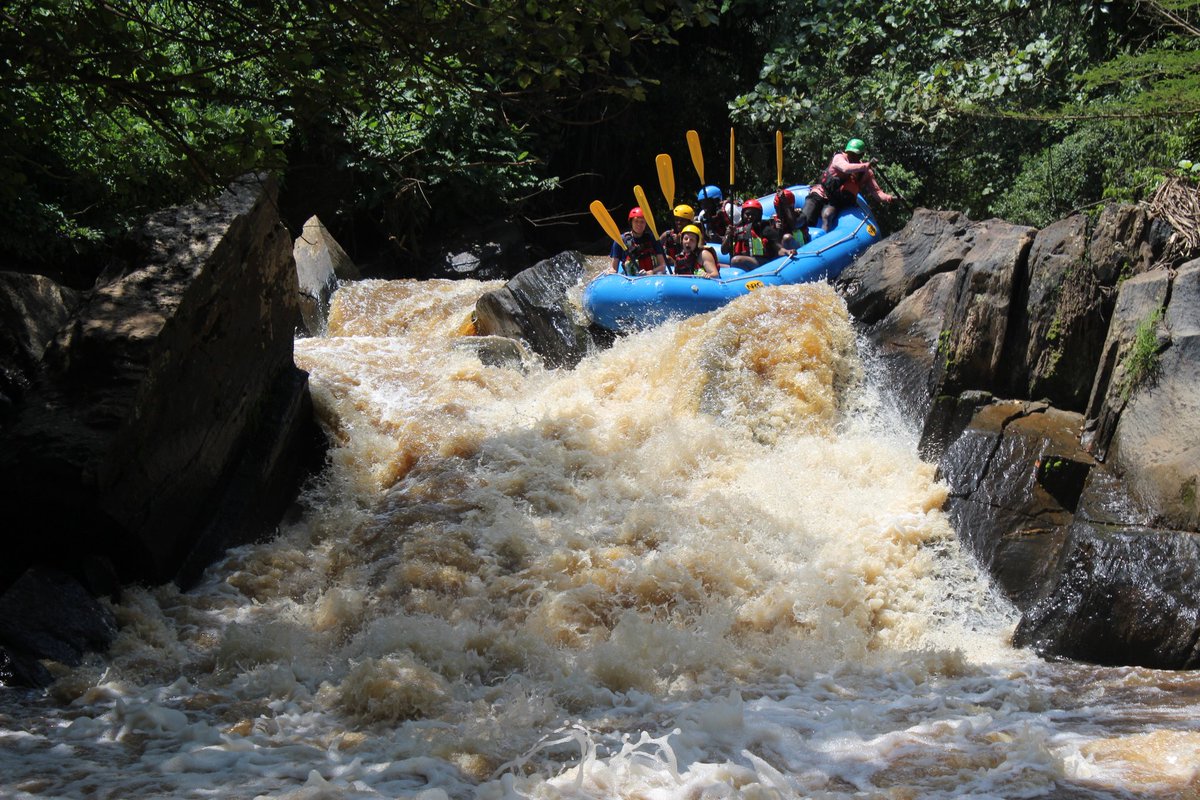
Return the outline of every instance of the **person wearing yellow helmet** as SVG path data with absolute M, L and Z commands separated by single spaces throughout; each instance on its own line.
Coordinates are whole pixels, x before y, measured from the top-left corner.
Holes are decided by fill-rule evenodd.
M 660 238 L 660 242 L 663 246 L 667 267 L 673 265 L 675 259 L 681 250 L 680 233 L 685 226 L 690 224 L 694 221 L 695 213 L 691 206 L 684 204 L 679 204 L 673 210 L 674 219 L 672 228 L 664 231 Z
M 720 274 L 714 250 L 707 246 L 701 246 L 703 234 L 700 228 L 694 224 L 683 227 L 680 233 L 681 250 L 675 261 L 675 275 L 711 278 L 719 278 Z
M 865 143 L 861 139 L 851 138 L 843 151 L 835 154 L 821 177 L 812 187 L 807 197 L 801 214 L 808 226 L 815 227 L 819 222 L 822 229 L 827 232 L 833 228 L 839 211 L 857 205 L 857 195 L 861 194 L 870 201 L 891 202 L 896 198 L 881 189 L 876 181 L 873 170 L 874 159 L 864 162 Z
M 610 273 L 623 273 L 629 275 L 661 274 L 665 272 L 665 265 L 663 249 L 661 244 L 650 231 L 642 209 L 635 206 L 629 213 L 630 230 L 622 234 L 623 248 L 615 240 L 610 250 Z

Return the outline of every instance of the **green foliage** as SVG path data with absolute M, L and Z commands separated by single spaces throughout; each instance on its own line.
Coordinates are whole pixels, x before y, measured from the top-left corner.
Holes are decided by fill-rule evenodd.
M 1102 198 L 1133 199 L 1184 154 L 1196 152 L 1200 41 L 1194 15 L 1200 0 L 1132 4 L 1071 0 L 986 2 L 982 0 L 819 0 L 788 6 L 789 21 L 770 44 L 755 88 L 730 101 L 731 114 L 743 125 L 789 130 L 793 161 L 803 161 L 805 175 L 815 176 L 846 138 L 858 135 L 886 165 L 903 164 L 916 178 L 908 196 L 923 204 L 961 209 L 975 217 L 997 214 L 1038 225 Z M 1192 27 L 1173 22 L 1157 10 L 1167 6 Z
M 552 183 L 528 151 L 563 118 L 602 102 L 629 102 L 645 96 L 648 79 L 632 66 L 643 50 L 673 42 L 673 33 L 689 23 L 711 21 L 716 6 L 708 0 L 687 7 L 665 0 L 611 0 L 592 2 L 501 0 L 484 4 L 398 0 L 128 0 L 114 4 L 81 0 L 11 0 L 0 35 L 6 78 L 0 82 L 0 113 L 8 145 L 0 155 L 0 209 L 9 219 L 0 250 L 27 259 L 55 255 L 54 242 L 69 250 L 155 205 L 185 199 L 249 170 L 280 168 L 292 157 L 316 154 L 354 177 L 366 205 L 386 201 L 391 219 L 415 219 L 446 200 L 451 207 L 513 201 Z

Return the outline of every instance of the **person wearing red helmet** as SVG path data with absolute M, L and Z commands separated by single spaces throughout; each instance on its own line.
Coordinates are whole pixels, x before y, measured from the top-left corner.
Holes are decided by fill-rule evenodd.
M 761 203 L 753 198 L 744 202 L 741 207 L 741 219 L 739 223 L 731 227 L 722 243 L 722 253 L 731 254 L 730 265 L 744 269 L 751 269 L 783 255 L 795 255 L 795 239 L 789 236 L 786 242 L 780 228 L 762 219 L 763 209 Z M 790 242 L 793 247 L 786 246 Z
M 780 244 L 784 249 L 797 250 L 802 243 L 806 243 L 810 240 L 805 220 L 799 216 L 795 207 L 795 194 L 787 189 L 781 189 L 774 197 L 774 204 L 775 212 L 771 220 L 771 224 L 780 234 Z M 800 237 L 799 241 L 795 238 Z
M 861 161 L 865 143 L 860 139 L 854 138 L 848 142 L 843 152 L 836 153 L 820 179 L 813 186 L 806 199 L 802 214 L 809 226 L 816 226 L 819 221 L 823 230 L 827 232 L 833 229 L 839 211 L 856 205 L 859 193 L 869 200 L 887 203 L 895 200 L 894 196 L 882 190 L 877 184 L 873 171 L 874 159 L 867 162 Z
M 624 249 L 614 241 L 610 251 L 610 273 L 622 272 L 629 275 L 661 274 L 665 272 L 664 246 L 651 233 L 641 208 L 635 207 L 629 213 L 630 230 L 622 235 Z

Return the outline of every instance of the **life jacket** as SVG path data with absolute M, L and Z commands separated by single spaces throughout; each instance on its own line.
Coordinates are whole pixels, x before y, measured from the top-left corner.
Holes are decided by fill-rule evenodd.
M 713 240 L 718 240 L 723 239 L 728 229 L 730 220 L 723 208 L 719 209 L 710 216 L 703 211 L 701 211 L 698 217 L 698 222 L 705 232 L 708 239 Z
M 700 258 L 702 252 L 706 250 L 713 253 L 715 258 L 715 253 L 711 247 L 700 247 L 689 253 L 685 251 L 681 251 L 675 260 L 675 275 L 695 275 L 702 276 L 706 274 Z
M 852 197 L 858 194 L 859 189 L 856 176 L 834 168 L 832 164 L 826 168 L 819 182 L 826 195 L 826 199 L 831 199 L 836 195 L 844 193 Z
M 639 239 L 635 239 L 632 231 L 626 231 L 622 236 L 626 251 L 625 264 L 627 274 L 636 274 L 639 269 L 650 269 L 654 268 L 655 245 L 656 241 L 648 229 Z
M 764 251 L 763 240 L 752 223 L 744 223 L 734 227 L 732 247 L 732 255 L 749 255 L 756 256 L 763 255 Z
M 665 232 L 660 240 L 664 248 L 667 259 L 675 260 L 682 251 L 682 247 L 679 234 L 674 230 L 669 230 Z

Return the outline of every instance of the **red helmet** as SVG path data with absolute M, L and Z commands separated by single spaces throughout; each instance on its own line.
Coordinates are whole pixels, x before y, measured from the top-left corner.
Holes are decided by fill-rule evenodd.
M 639 207 L 633 207 L 629 213 L 628 218 L 629 220 L 633 220 L 635 218 L 640 218 L 644 219 L 644 215 L 642 209 Z
M 790 190 L 784 189 L 776 193 L 773 201 L 777 209 L 782 206 L 795 207 L 795 196 Z
M 753 222 L 761 221 L 763 214 L 762 204 L 757 199 L 749 199 L 744 202 L 741 207 L 742 218 L 751 220 Z

